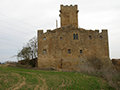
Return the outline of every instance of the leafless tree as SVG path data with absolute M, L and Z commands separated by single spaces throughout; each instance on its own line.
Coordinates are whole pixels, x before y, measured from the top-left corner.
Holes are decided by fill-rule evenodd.
M 38 48 L 37 43 L 37 38 L 36 37 L 32 37 L 34 38 L 30 39 L 28 43 L 24 46 L 23 46 L 22 50 L 19 51 L 17 55 L 17 59 L 18 58 L 25 60 L 27 64 L 29 61 L 30 60 L 36 58 L 37 58 L 37 52 Z

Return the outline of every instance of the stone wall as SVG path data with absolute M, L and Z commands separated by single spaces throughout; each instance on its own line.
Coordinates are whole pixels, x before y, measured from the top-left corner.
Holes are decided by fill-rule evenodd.
M 76 27 L 78 27 L 78 14 L 77 5 L 73 6 L 72 5 L 68 6 L 67 5 L 65 6 L 61 5 L 60 9 L 61 7 L 60 13 L 61 23 L 61 27 L 72 24 L 73 25 Z
M 85 64 L 89 58 L 95 57 L 105 61 L 109 60 L 109 54 L 108 35 L 107 30 L 102 30 L 102 32 L 99 32 L 99 30 L 86 30 L 82 28 L 78 28 L 78 14 L 77 5 L 73 6 L 72 5 L 68 6 L 65 6 L 61 5 L 60 15 L 61 21 L 61 27 L 53 30 L 47 30 L 47 32 L 43 34 L 43 30 L 38 30 L 38 67 L 41 68 L 52 68 L 50 67 L 60 68 L 68 70 L 76 70 L 80 69 L 80 66 Z
M 76 28 L 72 25 L 68 25 L 68 26 L 63 27 L 50 31 L 52 30 L 49 30 L 45 33 L 43 33 L 43 30 L 38 30 L 38 67 L 43 68 L 54 67 L 58 67 L 64 69 L 68 69 L 75 70 L 81 66 L 79 65 L 85 64 L 85 63 L 89 57 L 95 56 L 98 58 L 108 58 L 109 60 L 109 56 L 108 39 L 107 30 L 102 30 L 101 34 L 100 32 L 99 34 L 99 30 L 86 30 L 82 28 Z M 74 34 L 78 34 L 78 39 L 74 39 Z M 69 50 L 71 50 L 71 53 L 69 53 Z

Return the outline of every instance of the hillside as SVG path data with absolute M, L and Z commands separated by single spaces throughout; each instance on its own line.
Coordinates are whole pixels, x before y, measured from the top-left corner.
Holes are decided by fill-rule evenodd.
M 32 70 L 19 68 L 9 67 L 1 65 L 0 66 L 0 90 L 14 90 L 18 89 L 19 90 L 115 90 L 108 85 L 106 81 L 102 79 L 97 77 L 84 74 L 75 72 L 62 72 L 52 71 L 48 71 Z

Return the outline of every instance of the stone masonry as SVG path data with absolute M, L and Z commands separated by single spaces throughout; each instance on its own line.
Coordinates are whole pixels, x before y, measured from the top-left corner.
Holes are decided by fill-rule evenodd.
M 61 18 L 61 27 L 66 26 L 71 24 L 75 26 L 76 27 L 78 27 L 78 14 L 77 5 L 73 6 L 72 5 L 68 6 L 65 6 L 61 5 L 60 15 L 59 15 Z
M 82 28 L 78 28 L 78 15 L 77 5 L 73 6 L 72 5 L 68 6 L 65 6 L 61 5 L 60 15 L 61 21 L 61 27 L 53 30 L 47 30 L 47 32 L 43 34 L 43 30 L 38 30 L 38 68 L 52 68 L 50 67 L 60 68 L 68 70 L 77 70 L 81 67 L 79 66 L 86 63 L 88 58 L 94 56 L 102 60 L 104 60 L 109 59 L 109 55 L 108 38 L 108 34 L 106 29 L 102 30 L 102 32 L 99 32 L 99 30 L 86 30 Z

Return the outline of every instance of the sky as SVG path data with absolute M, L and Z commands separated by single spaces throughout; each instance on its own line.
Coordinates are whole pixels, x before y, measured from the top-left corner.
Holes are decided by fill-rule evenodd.
M 101 29 L 108 29 L 109 52 L 109 54 L 111 59 L 113 58 L 120 59 L 120 50 L 119 45 L 120 47 L 120 40 L 119 42 L 120 36 L 120 0 L 0 0 L 0 62 L 11 61 L 18 61 L 16 57 L 12 57 L 17 54 L 28 41 L 35 36 L 37 36 L 37 30 L 44 30 L 45 33 L 47 29 L 51 29 L 52 30 L 56 28 L 56 20 L 58 20 L 58 25 L 60 28 L 60 19 L 59 14 L 60 6 L 61 4 L 66 5 L 78 5 L 78 11 L 79 9 L 78 17 L 79 25 L 77 25 L 81 28 L 88 29 L 86 30 L 93 29 L 91 30 L 99 29 L 101 33 Z

